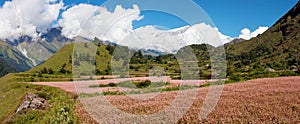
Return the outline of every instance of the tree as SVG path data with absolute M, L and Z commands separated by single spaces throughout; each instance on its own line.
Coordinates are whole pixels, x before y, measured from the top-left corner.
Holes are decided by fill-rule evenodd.
M 73 57 L 76 59 L 78 59 L 78 56 L 77 51 L 74 51 Z
M 85 61 L 88 62 L 90 62 L 90 59 L 91 57 L 89 53 L 87 53 L 85 57 Z
M 95 71 L 96 75 L 100 75 L 100 70 L 99 69 L 95 69 Z
M 66 64 L 66 62 L 62 67 L 59 72 L 63 74 L 64 74 L 68 71 L 65 70 Z
M 69 56 L 69 62 L 71 65 L 72 61 L 72 56 Z
M 112 55 L 114 51 L 115 48 L 113 46 L 107 45 L 106 48 L 107 52 L 108 50 L 111 55 Z
M 96 46 L 100 47 L 101 46 L 100 41 L 96 36 L 93 41 L 93 42 L 95 45 Z
M 61 68 L 60 71 L 60 73 L 65 74 L 67 71 L 63 68 Z
M 47 74 L 48 73 L 47 68 L 44 67 L 40 72 L 43 74 Z
M 48 70 L 48 74 L 54 74 L 54 73 L 53 69 L 49 68 Z
M 80 66 L 80 61 L 77 59 L 75 59 L 73 65 L 76 66 Z
M 86 43 L 84 43 L 84 47 L 87 48 L 88 48 L 88 44 Z
M 40 71 L 38 74 L 38 77 L 43 77 L 42 73 Z

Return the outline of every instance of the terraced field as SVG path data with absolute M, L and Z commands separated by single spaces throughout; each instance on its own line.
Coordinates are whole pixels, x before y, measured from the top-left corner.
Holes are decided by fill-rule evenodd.
M 300 123 L 300 77 L 283 77 L 279 78 L 269 78 L 259 79 L 238 83 L 225 85 L 223 92 L 215 108 L 205 119 L 200 119 L 199 113 L 200 113 L 209 88 L 207 87 L 197 88 L 181 91 L 176 91 L 157 93 L 122 95 L 109 95 L 105 96 L 99 95 L 84 97 L 80 99 L 88 112 L 92 113 L 92 117 L 99 122 L 117 122 L 122 120 L 123 124 L 127 120 L 129 124 L 131 122 L 149 122 L 146 117 L 160 113 L 160 114 L 173 104 L 176 98 L 180 93 L 184 92 L 185 96 L 181 98 L 189 98 L 192 92 L 196 90 L 196 97 L 191 106 L 183 105 L 177 105 L 176 110 L 184 112 L 183 108 L 188 107 L 187 112 L 176 121 L 176 123 L 257 123 Z M 58 87 L 68 91 L 74 92 L 74 82 L 72 88 L 72 83 L 68 82 L 64 83 L 59 82 L 55 83 L 41 83 L 36 84 L 48 85 Z M 166 116 L 165 119 L 155 120 L 161 123 L 175 121 L 169 119 L 177 119 L 176 113 L 168 113 L 161 116 Z M 111 112 L 109 106 L 113 105 L 117 113 Z M 133 99 L 138 97 L 143 98 L 151 98 L 149 99 Z M 80 89 L 79 85 L 76 84 L 77 90 Z M 64 86 L 61 84 L 68 84 L 68 86 Z M 129 112 L 130 116 L 126 116 Z

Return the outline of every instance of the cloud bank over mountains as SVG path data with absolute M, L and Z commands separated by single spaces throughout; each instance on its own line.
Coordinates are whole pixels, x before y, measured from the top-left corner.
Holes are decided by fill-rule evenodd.
M 14 0 L 10 1 L 6 1 L 2 7 L 0 9 L 0 38 L 3 39 L 10 39 L 8 40 L 16 39 L 21 36 L 23 35 L 27 35 L 32 37 L 36 37 L 38 36 L 38 32 L 42 32 L 49 28 L 54 21 L 56 21 L 59 15 L 60 10 L 62 10 L 64 6 L 64 4 L 61 0 L 60 2 L 56 0 Z
M 196 24 L 191 26 L 187 26 L 175 29 L 169 30 L 160 30 L 156 28 L 158 27 L 152 26 L 147 26 L 136 29 L 127 36 L 121 41 L 118 42 L 118 44 L 127 45 L 125 46 L 130 46 L 137 49 L 145 49 L 150 48 L 162 51 L 173 52 L 173 54 L 177 50 L 184 46 L 195 44 L 200 44 L 205 43 L 216 46 L 223 44 L 223 42 L 228 42 L 234 39 L 227 37 L 219 32 L 217 28 L 211 26 L 204 23 L 200 23 L 202 24 Z
M 124 8 L 118 4 L 111 13 L 107 8 L 88 4 L 81 4 L 72 6 L 67 9 L 62 1 L 54 0 L 14 0 L 8 1 L 0 8 L 0 39 L 14 40 L 23 35 L 27 35 L 33 37 L 37 37 L 41 31 L 42 33 L 54 25 L 62 27 L 62 35 L 63 35 L 69 38 L 73 38 L 78 36 L 91 39 L 97 37 L 103 40 L 107 40 L 124 45 L 127 45 L 134 48 L 140 48 L 148 46 L 156 47 L 160 46 L 162 47 L 156 49 L 167 49 L 171 51 L 178 49 L 180 47 L 192 44 L 197 44 L 206 43 L 217 46 L 231 41 L 236 37 L 231 37 L 223 34 L 215 27 L 203 23 L 186 26 L 180 28 L 167 30 L 162 30 L 150 25 L 148 26 L 133 29 L 133 22 L 143 19 L 143 15 L 141 15 L 141 11 L 137 5 L 135 5 L 131 8 Z M 260 34 L 267 30 L 269 27 L 259 27 L 258 29 L 252 32 L 246 28 L 242 30 L 238 38 L 242 38 L 247 40 Z M 62 11 L 62 16 L 59 18 L 60 11 Z

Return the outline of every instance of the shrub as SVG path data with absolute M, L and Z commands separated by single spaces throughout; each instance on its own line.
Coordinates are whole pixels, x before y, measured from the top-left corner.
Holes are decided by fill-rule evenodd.
M 237 75 L 232 75 L 228 78 L 231 80 L 236 81 L 241 81 L 241 78 Z
M 31 73 L 33 74 L 30 76 L 35 77 L 37 76 L 36 73 Z
M 163 89 L 162 91 L 176 91 L 180 90 L 180 87 L 176 86 L 177 87 L 168 87 Z
M 117 84 L 113 83 L 108 83 L 110 84 L 102 84 L 96 85 L 92 85 L 88 86 L 91 88 L 100 87 L 117 87 Z
M 137 88 L 145 88 L 151 85 L 151 81 L 149 80 L 145 80 L 147 81 L 135 82 L 133 83 L 135 84 Z
M 163 88 L 162 91 L 174 91 L 183 90 L 196 88 L 199 86 L 193 86 L 185 85 L 181 85 L 183 86 L 179 86 L 171 87 Z M 200 85 L 200 87 L 201 87 L 201 86 Z
M 43 77 L 42 73 L 38 73 L 38 77 Z
M 54 74 L 54 73 L 53 69 L 49 68 L 48 70 L 48 74 Z
M 29 82 L 34 82 L 34 77 L 31 77 Z
M 102 93 L 104 94 L 102 95 L 124 95 L 124 93 L 123 92 L 115 91 L 107 91 Z
M 118 86 L 114 83 L 109 83 L 108 86 L 111 87 L 116 87 Z
M 61 68 L 60 71 L 60 73 L 65 74 L 67 71 L 63 68 Z
M 130 64 L 129 69 L 133 69 L 135 68 L 131 65 Z
M 293 71 L 285 71 L 281 73 L 280 76 L 296 76 L 297 74 Z
M 48 72 L 47 68 L 44 67 L 40 72 L 40 73 L 45 74 L 49 73 Z
M 38 97 L 43 98 L 46 100 L 49 100 L 50 99 L 50 95 L 46 92 L 39 92 L 37 93 L 36 93 Z

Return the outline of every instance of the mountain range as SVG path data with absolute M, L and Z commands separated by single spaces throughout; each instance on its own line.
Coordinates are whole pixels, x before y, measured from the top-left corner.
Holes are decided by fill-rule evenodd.
M 33 38 L 28 36 L 23 36 L 16 40 L 11 41 L 7 40 L 0 40 L 0 58 L 4 59 L 11 67 L 15 68 L 16 71 L 25 71 L 43 62 L 53 55 L 53 54 L 63 46 L 73 41 L 62 36 L 61 33 L 61 29 L 59 28 L 53 28 L 46 33 L 42 35 L 37 38 Z

